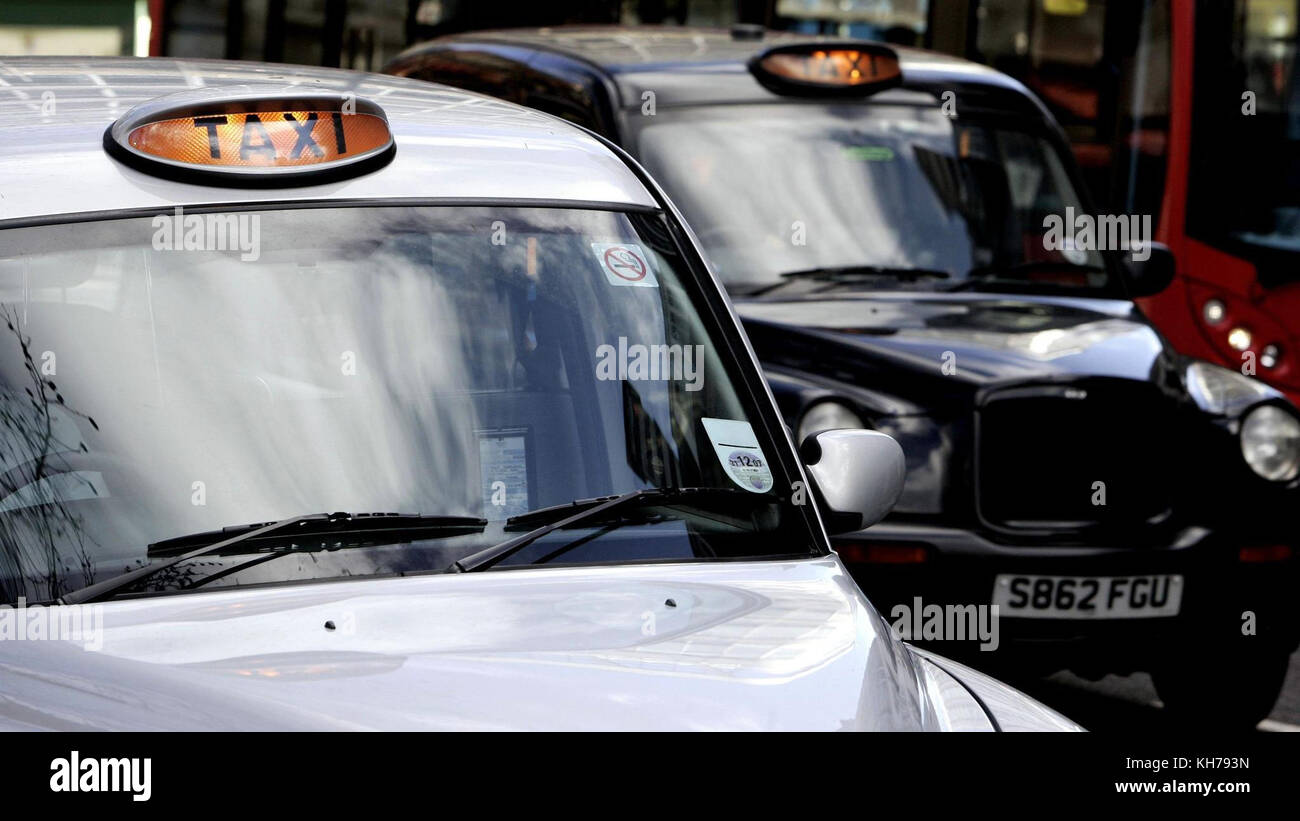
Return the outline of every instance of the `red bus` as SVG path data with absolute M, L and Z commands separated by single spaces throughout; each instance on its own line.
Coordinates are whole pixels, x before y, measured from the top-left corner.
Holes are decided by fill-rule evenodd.
M 1141 301 L 1146 312 L 1179 350 L 1258 377 L 1300 400 L 1300 67 L 1295 60 L 1300 0 L 933 0 L 924 42 L 983 61 L 1022 80 L 1049 105 L 1068 133 L 1101 211 L 1152 215 L 1157 239 L 1174 250 L 1179 276 L 1164 293 Z

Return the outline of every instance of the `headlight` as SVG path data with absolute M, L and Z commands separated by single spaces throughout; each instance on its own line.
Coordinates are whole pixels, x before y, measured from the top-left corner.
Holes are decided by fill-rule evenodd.
M 1259 476 L 1272 481 L 1290 481 L 1300 474 L 1300 420 L 1282 408 L 1270 405 L 1264 405 L 1250 412 L 1242 423 L 1240 435 L 1241 447 L 1244 459 Z
M 805 411 L 799 422 L 797 433 L 797 441 L 801 444 L 808 436 L 828 430 L 839 429 L 856 429 L 866 427 L 861 418 L 844 403 L 832 399 L 815 403 Z
M 1276 394 L 1264 383 L 1251 379 L 1235 371 L 1205 362 L 1193 362 L 1186 370 L 1186 382 L 1188 391 L 1201 409 L 1213 414 L 1229 416 L 1236 415 L 1250 406 L 1266 399 L 1274 398 Z

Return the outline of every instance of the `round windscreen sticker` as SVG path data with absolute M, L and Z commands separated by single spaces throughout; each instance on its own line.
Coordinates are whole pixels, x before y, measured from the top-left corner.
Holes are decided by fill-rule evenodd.
M 647 253 L 639 245 L 632 243 L 591 243 L 592 250 L 608 282 L 612 285 L 642 287 L 659 287 Z
M 703 423 L 724 471 L 735 484 L 746 490 L 757 493 L 765 493 L 773 487 L 774 481 L 768 461 L 759 447 L 751 425 L 746 421 L 704 418 Z
M 744 487 L 760 492 L 764 492 L 772 486 L 771 474 L 760 452 L 756 450 L 738 450 L 733 450 L 728 454 L 726 463 L 729 469 L 728 473 Z

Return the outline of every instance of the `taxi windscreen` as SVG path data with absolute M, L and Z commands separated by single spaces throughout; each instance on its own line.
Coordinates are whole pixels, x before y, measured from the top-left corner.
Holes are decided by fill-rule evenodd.
M 806 511 L 791 504 L 789 476 L 743 381 L 660 217 L 596 209 L 390 206 L 223 212 L 168 211 L 150 216 L 2 230 L 0 243 L 0 601 L 45 601 L 165 557 L 172 545 L 203 545 L 249 525 L 314 513 L 393 514 L 390 528 L 336 526 L 328 533 L 235 546 L 150 576 L 134 593 L 443 570 L 459 559 L 554 518 L 548 508 L 644 488 L 704 488 L 711 492 L 636 507 L 538 540 L 503 566 L 807 555 L 816 548 Z
M 764 104 L 662 109 L 654 118 L 641 118 L 635 144 L 640 159 L 680 206 L 728 290 L 743 294 L 770 288 L 793 274 L 878 273 L 872 287 L 951 287 L 975 279 L 1012 288 L 1019 284 L 1108 292 L 1116 289 L 1100 254 L 1082 247 L 1051 248 L 1045 218 L 1085 212 L 1058 153 L 1047 139 L 1005 118 L 995 122 L 949 118 L 937 107 L 885 103 L 785 102 Z

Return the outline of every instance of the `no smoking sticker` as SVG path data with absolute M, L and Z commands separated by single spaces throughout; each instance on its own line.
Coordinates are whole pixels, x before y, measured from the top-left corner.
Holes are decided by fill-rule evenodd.
M 648 260 L 648 256 L 639 245 L 631 243 L 592 243 L 591 246 L 599 264 L 610 284 L 621 286 L 658 287 L 657 281 Z

